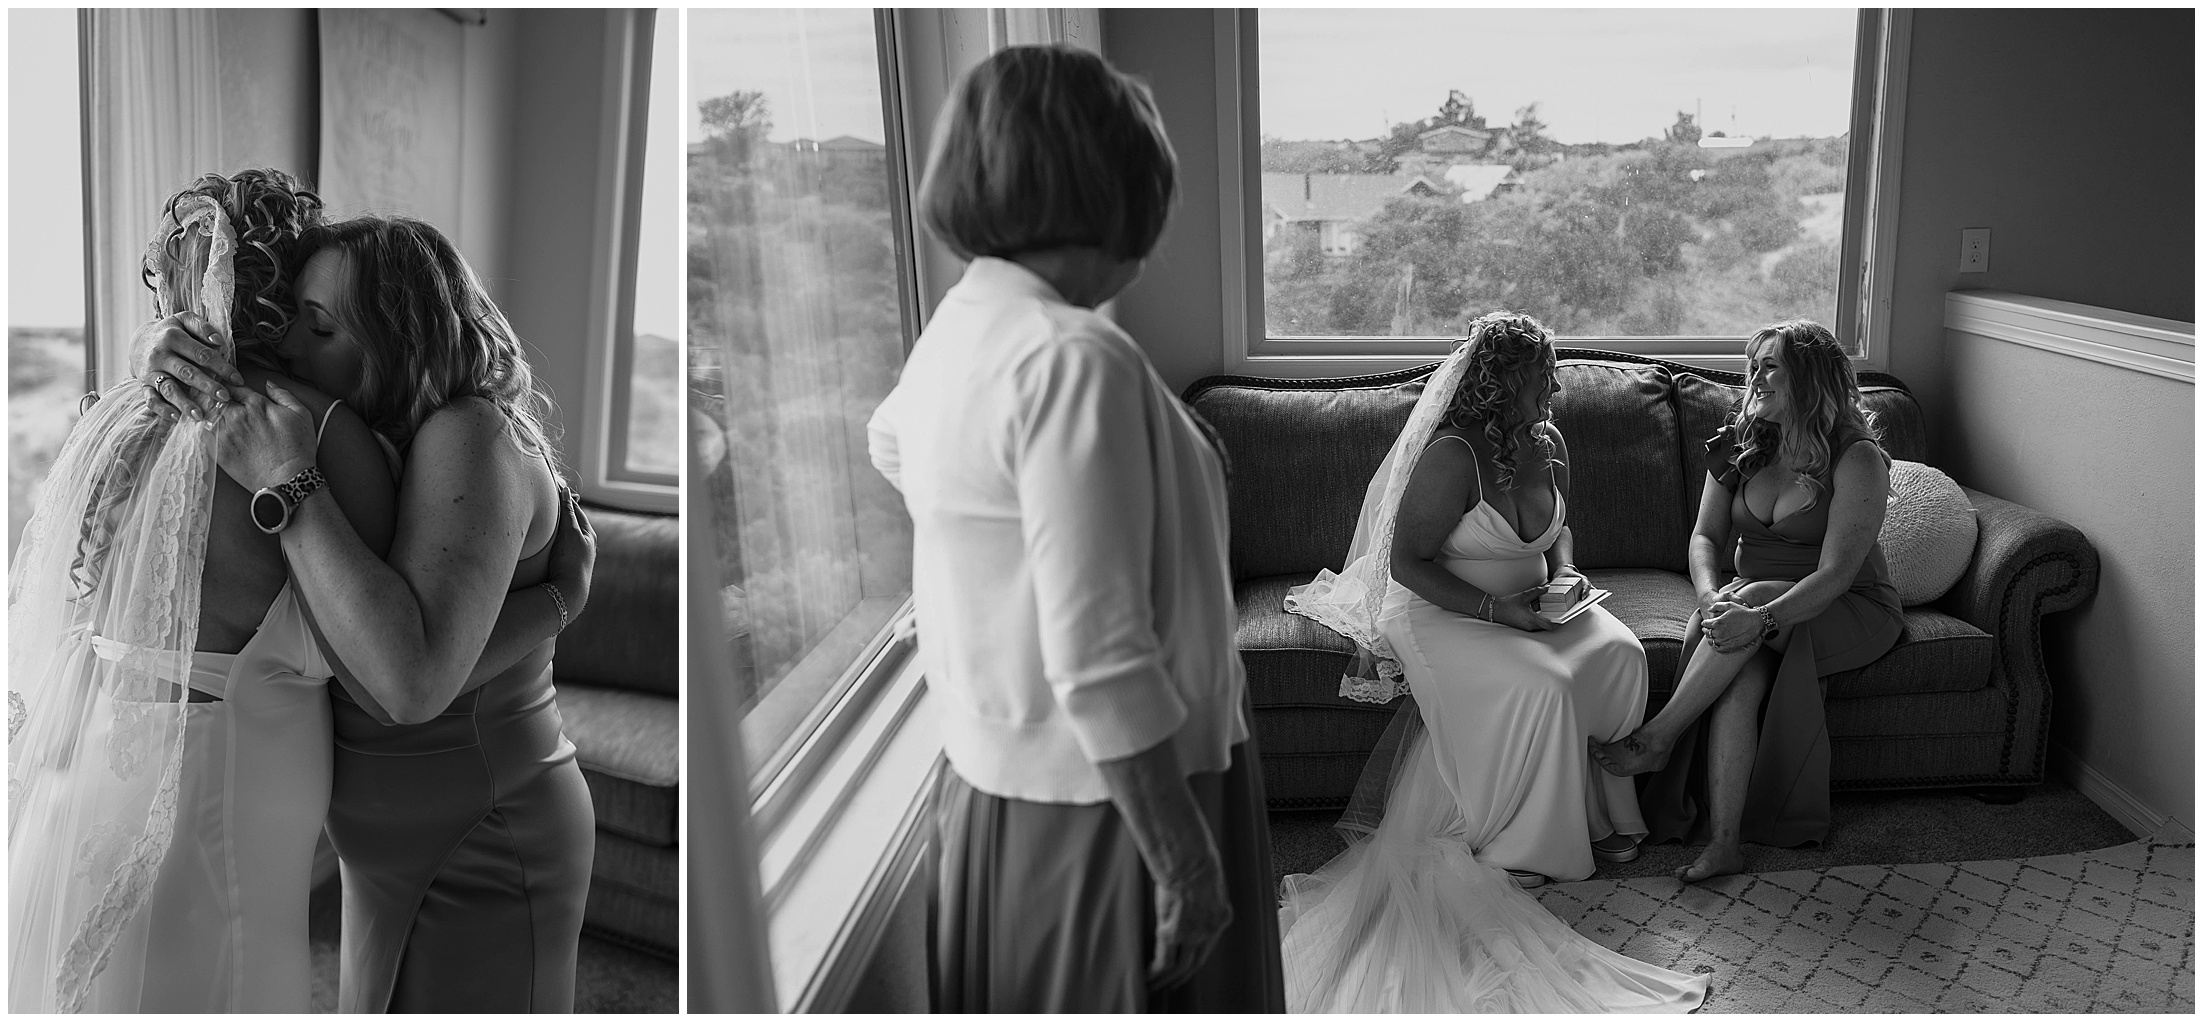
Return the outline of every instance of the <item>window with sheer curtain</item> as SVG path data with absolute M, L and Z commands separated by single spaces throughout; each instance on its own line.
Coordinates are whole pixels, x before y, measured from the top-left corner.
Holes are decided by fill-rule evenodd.
M 874 13 L 868 10 L 693 10 L 688 13 L 689 420 L 695 460 L 689 485 L 700 489 L 710 510 L 719 563 L 689 569 L 715 573 L 732 666 L 732 685 L 752 774 L 784 759 L 787 750 L 878 646 L 911 591 L 911 527 L 899 495 L 869 464 L 865 423 L 897 379 L 908 343 L 907 242 L 899 243 L 890 130 Z
M 35 505 L 39 488 L 78 412 L 78 401 L 91 388 L 84 319 L 84 227 L 82 197 L 77 18 L 74 10 L 17 10 L 8 12 L 8 48 L 10 160 L 9 229 L 9 449 L 10 471 L 8 541 L 11 553 Z

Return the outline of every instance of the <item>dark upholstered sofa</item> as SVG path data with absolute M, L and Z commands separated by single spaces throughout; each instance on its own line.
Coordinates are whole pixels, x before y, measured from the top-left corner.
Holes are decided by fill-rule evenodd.
M 1231 556 L 1240 621 L 1237 639 L 1247 670 L 1269 801 L 1275 809 L 1343 805 L 1395 707 L 1353 702 L 1336 694 L 1352 648 L 1345 638 L 1280 606 L 1286 591 L 1324 568 L 1341 569 L 1368 481 L 1408 416 L 1431 367 L 1383 375 L 1317 381 L 1210 376 L 1189 387 L 1185 399 L 1219 432 L 1231 460 Z M 1971 566 L 1953 589 L 1934 603 L 1906 609 L 1906 635 L 1874 665 L 1826 679 L 1835 788 L 2024 787 L 2042 779 L 2052 693 L 2040 649 L 2041 617 L 2082 603 L 2096 588 L 2097 558 L 2086 538 L 2065 522 L 1971 489 L 1980 533 Z M 1650 665 L 1650 712 L 1664 704 L 1677 674 L 1684 628 L 1695 604 L 1685 558 L 1704 477 L 1700 451 L 1741 393 L 1741 376 L 1618 354 L 1563 349 L 1555 417 L 1569 441 L 1576 562 L 1596 584 L 1614 593 L 1605 605 L 1641 638 Z M 1897 378 L 1870 371 L 1860 381 L 1894 458 L 1924 462 L 1927 447 L 1922 409 Z
M 679 518 L 593 507 L 587 510 L 598 534 L 598 556 L 588 605 L 558 638 L 553 677 L 565 735 L 574 743 L 596 814 L 595 857 L 585 925 L 594 934 L 670 957 L 678 947 L 679 665 Z

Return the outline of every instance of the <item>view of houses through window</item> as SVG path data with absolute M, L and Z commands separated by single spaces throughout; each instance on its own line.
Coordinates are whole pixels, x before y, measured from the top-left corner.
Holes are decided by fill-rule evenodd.
M 753 771 L 772 757 L 890 621 L 911 591 L 911 526 L 899 495 L 869 463 L 866 424 L 901 372 L 905 345 L 874 17 L 869 10 L 694 10 L 689 13 L 689 404 L 694 463 L 689 483 L 708 495 L 737 701 L 747 708 L 742 728 Z
M 1804 315 L 1834 326 L 1841 250 L 1857 14 L 1850 11 L 1331 11 L 1263 10 L 1259 16 L 1261 228 L 1268 336 L 1458 337 L 1475 316 L 1500 307 L 1530 313 L 1564 336 L 1741 336 L 1770 321 Z

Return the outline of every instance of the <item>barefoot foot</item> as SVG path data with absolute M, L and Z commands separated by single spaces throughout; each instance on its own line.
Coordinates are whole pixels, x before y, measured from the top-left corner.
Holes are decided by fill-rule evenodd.
M 1724 847 L 1709 845 L 1692 864 L 1676 871 L 1674 876 L 1686 883 L 1695 883 L 1716 877 L 1741 873 L 1746 865 L 1740 849 L 1734 846 Z
M 1635 733 L 1615 742 L 1603 743 L 1591 739 L 1591 754 L 1607 772 L 1621 776 L 1629 776 L 1656 771 L 1666 765 L 1670 751 L 1670 746 L 1655 746 Z

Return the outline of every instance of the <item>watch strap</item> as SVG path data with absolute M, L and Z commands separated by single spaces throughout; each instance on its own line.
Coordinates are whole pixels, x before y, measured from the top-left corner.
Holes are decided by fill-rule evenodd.
M 293 508 L 299 506 L 316 491 L 327 484 L 326 478 L 317 466 L 309 466 L 290 479 L 271 488 Z

